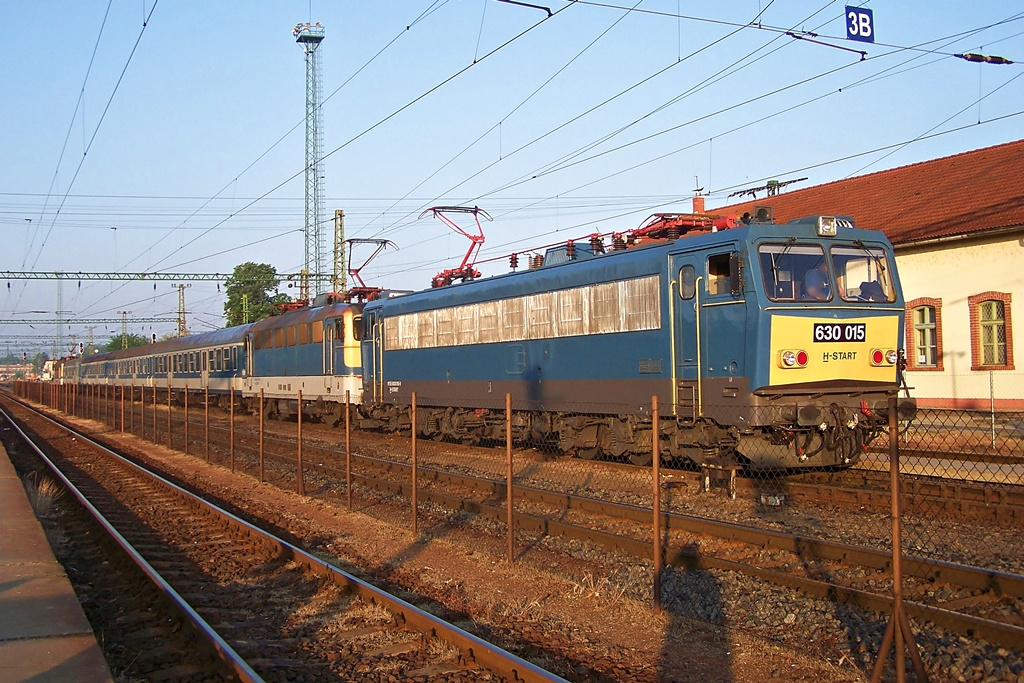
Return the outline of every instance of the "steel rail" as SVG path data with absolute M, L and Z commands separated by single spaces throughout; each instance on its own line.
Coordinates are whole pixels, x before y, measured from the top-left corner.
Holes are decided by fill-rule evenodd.
M 791 552 L 804 558 L 854 562 L 866 568 L 883 569 L 890 566 L 892 557 L 888 551 L 746 526 L 739 524 L 667 511 L 664 515 L 666 530 L 700 534 L 759 547 Z M 904 555 L 904 574 L 926 581 L 946 581 L 959 586 L 1024 599 L 1024 576 L 922 557 Z M 652 513 L 649 508 L 563 493 L 517 484 L 515 496 L 563 510 L 572 509 L 650 525 Z M 504 500 L 506 487 L 503 481 L 421 467 L 419 471 L 420 480 L 459 486 Z M 421 489 L 416 494 L 422 498 L 449 508 L 477 512 L 503 522 L 506 514 L 504 509 Z M 382 472 L 395 472 L 408 477 L 412 471 L 409 464 L 352 453 L 353 462 L 360 462 Z M 354 473 L 352 479 L 368 487 L 411 498 L 410 486 Z M 304 469 L 339 479 L 345 479 L 345 471 L 329 465 L 306 463 Z M 559 527 L 560 522 L 549 526 L 537 521 L 528 522 L 529 515 L 516 513 L 517 523 L 538 531 Z M 293 466 L 296 458 L 267 452 L 265 458 Z M 307 453 L 317 452 L 340 455 L 340 452 L 319 446 L 306 445 Z M 674 481 L 665 482 L 670 486 L 685 480 L 684 472 L 676 472 Z M 889 501 L 888 491 L 871 491 L 872 496 L 883 496 Z M 274 437 L 268 442 L 287 441 Z
M 797 589 L 817 598 L 885 613 L 893 610 L 891 597 L 708 556 L 690 549 L 668 548 L 665 553 L 665 564 L 692 569 L 717 569 L 737 572 L 782 586 Z M 706 529 L 724 534 L 718 537 L 794 552 L 803 557 L 809 556 L 848 562 L 851 555 L 860 557 L 867 567 L 882 568 L 891 563 L 891 555 L 869 549 L 672 514 L 667 514 L 667 528 Z M 1024 595 L 1024 577 L 921 558 L 904 556 L 904 574 L 1017 597 Z M 934 623 L 948 630 L 970 637 L 981 637 L 1003 647 L 1024 649 L 1024 628 L 903 599 L 908 616 Z M 547 535 L 558 535 L 638 557 L 652 558 L 652 542 L 578 526 L 557 520 L 516 511 L 514 517 L 516 527 Z M 420 500 L 452 509 L 481 515 L 502 522 L 508 511 L 496 506 L 421 489 L 418 494 Z M 353 473 L 353 480 L 369 488 L 408 497 L 410 486 Z M 609 507 L 630 508 L 619 504 L 577 499 L 549 492 L 538 492 L 543 495 L 532 500 L 565 498 L 574 502 L 576 508 Z M 643 522 L 650 524 L 651 511 L 633 507 Z M 494 492 L 504 491 L 504 484 L 494 483 Z M 318 465 L 321 471 L 336 473 L 336 469 Z M 401 464 L 389 463 L 388 470 L 401 469 Z M 438 473 L 435 480 L 444 480 L 449 475 Z M 527 491 L 516 485 L 516 496 Z M 430 477 L 421 473 L 421 481 Z
M 198 507 L 207 511 L 261 539 L 273 544 L 284 557 L 306 566 L 309 570 L 326 577 L 338 585 L 353 592 L 365 600 L 385 607 L 402 623 L 420 632 L 431 633 L 457 647 L 468 661 L 517 683 L 567 683 L 565 680 L 519 657 L 508 652 L 368 583 L 227 511 L 194 494 L 114 451 L 88 436 L 28 406 L 24 407 L 124 463 Z
M 878 550 L 673 513 L 664 515 L 667 530 L 681 530 L 793 553 L 801 557 L 856 563 L 868 568 L 883 569 L 891 565 L 891 554 Z M 782 586 L 797 589 L 813 597 L 885 613 L 893 610 L 891 597 L 709 556 L 693 550 L 668 548 L 665 563 L 678 567 L 734 571 Z M 952 583 L 967 588 L 1020 598 L 1024 597 L 1024 577 L 1012 574 L 912 556 L 903 556 L 904 574 L 928 581 Z M 984 618 L 905 600 L 904 605 L 909 615 L 919 620 L 930 621 L 948 630 L 970 637 L 980 637 L 1005 647 L 1024 648 L 1024 628 Z M 634 556 L 652 558 L 652 542 L 579 526 L 565 522 L 522 512 L 514 512 L 514 522 L 517 527 L 541 534 L 563 536 Z M 564 509 L 576 509 L 651 524 L 651 510 L 640 507 L 574 496 L 516 485 L 516 495 Z M 497 506 L 452 496 L 427 489 L 419 489 L 419 499 L 447 508 L 481 515 L 500 522 L 507 518 L 507 510 Z M 434 481 L 465 487 L 500 498 L 506 489 L 503 482 L 424 468 L 420 473 L 420 481 Z M 374 490 L 406 497 L 411 495 L 410 485 L 353 473 L 353 481 Z M 356 459 L 373 464 L 381 471 L 409 474 L 410 465 L 352 454 Z M 310 465 L 307 469 L 336 478 L 344 476 L 344 471 L 328 465 Z M 269 454 L 264 456 L 286 464 L 294 464 L 294 459 L 284 455 Z
M 122 550 L 147 576 L 162 594 L 166 596 L 172 607 L 184 616 L 198 633 L 208 641 L 228 668 L 243 681 L 250 683 L 262 683 L 263 679 L 234 650 L 118 531 L 23 430 L 8 412 L 0 406 L 0 414 L 11 426 L 23 441 L 46 465 L 51 472 L 116 543 Z M 104 448 L 84 435 L 78 434 L 79 437 L 99 447 Z M 42 417 L 49 418 L 36 411 Z

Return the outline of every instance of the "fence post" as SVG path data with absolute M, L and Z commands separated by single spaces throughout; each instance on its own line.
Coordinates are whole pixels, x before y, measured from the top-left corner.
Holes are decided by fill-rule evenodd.
M 189 423 L 188 404 L 189 390 L 187 382 L 186 382 L 184 390 L 184 422 L 183 426 L 184 446 L 184 454 L 188 456 L 189 446 L 189 438 L 188 431 Z
M 418 535 L 417 494 L 417 476 L 418 472 L 417 467 L 417 430 L 416 426 L 417 410 L 416 391 L 411 393 L 411 495 L 412 517 L 412 531 L 413 535 Z
M 990 409 L 991 446 L 994 450 L 996 446 L 996 418 L 994 392 L 994 371 L 989 370 Z
M 121 433 L 125 433 L 125 385 L 120 385 L 120 429 Z
M 259 398 L 259 480 L 262 484 L 264 480 L 264 389 L 261 387 Z
M 210 449 L 209 426 L 209 387 L 208 382 L 204 388 L 204 405 L 205 411 L 204 415 L 205 429 L 205 456 L 208 463 L 210 462 Z
M 511 418 L 511 394 L 506 392 L 505 403 L 506 456 L 507 463 L 506 484 L 507 526 L 507 560 L 510 565 L 514 562 L 514 539 L 513 480 L 513 468 Z
M 302 450 L 302 392 L 300 388 L 298 392 L 297 413 L 297 493 L 300 495 L 305 495 L 303 477 Z
M 158 444 L 158 416 L 157 412 L 158 394 L 156 382 L 154 382 L 153 391 L 153 437 L 152 441 L 154 444 Z
M 168 430 L 167 443 L 168 449 L 173 449 L 172 433 L 172 420 L 171 416 L 172 398 L 172 390 L 170 378 L 168 378 L 167 394 L 167 432 Z
M 134 380 L 132 380 L 130 388 L 129 408 L 130 420 L 130 430 L 134 435 Z
M 147 384 L 143 383 L 140 388 L 140 413 L 141 433 L 141 437 L 144 441 L 146 437 L 146 420 L 145 416 L 146 394 L 145 388 Z
M 234 415 L 234 389 L 232 385 L 229 391 L 229 449 L 230 469 L 232 473 L 235 471 L 234 443 L 234 430 L 235 426 Z
M 652 468 L 653 490 L 652 517 L 653 521 L 653 538 L 652 551 L 654 567 L 654 579 L 653 592 L 654 608 L 656 612 L 662 612 L 661 589 L 662 576 L 661 513 L 660 491 L 661 487 L 660 476 L 660 439 L 659 408 L 658 395 L 653 395 L 652 400 Z
M 352 511 L 352 483 L 351 460 L 350 421 L 350 411 L 351 407 L 350 398 L 350 391 L 346 389 L 345 400 L 345 439 L 346 461 L 346 481 L 347 503 L 348 510 Z
M 905 652 L 909 651 L 918 681 L 929 681 L 926 673 L 903 605 L 901 527 L 901 497 L 900 493 L 897 402 L 896 397 L 889 397 L 888 402 L 889 424 L 890 488 L 892 524 L 893 610 L 887 626 L 871 678 L 872 683 L 879 683 L 891 647 L 895 638 L 894 658 L 897 681 L 901 683 L 905 680 Z

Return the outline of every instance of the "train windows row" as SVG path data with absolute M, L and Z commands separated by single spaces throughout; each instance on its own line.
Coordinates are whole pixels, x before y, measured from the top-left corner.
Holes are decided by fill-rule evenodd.
M 112 372 L 119 376 L 161 374 L 173 373 L 180 374 L 203 372 L 230 372 L 239 368 L 237 347 L 221 347 L 221 348 L 116 361 L 109 363 L 86 363 L 82 371 L 83 377 L 97 377 L 104 376 Z
M 322 323 L 314 323 L 303 323 L 286 327 L 264 330 L 253 333 L 253 348 L 257 350 L 289 347 L 300 345 L 323 343 L 323 330 Z
M 384 342 L 387 349 L 412 349 L 525 340 L 657 329 L 661 327 L 661 304 L 658 275 L 499 300 L 400 315 L 385 319 Z

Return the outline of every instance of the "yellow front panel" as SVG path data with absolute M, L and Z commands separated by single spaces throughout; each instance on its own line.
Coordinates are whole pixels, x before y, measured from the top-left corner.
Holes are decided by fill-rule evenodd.
M 345 331 L 344 348 L 344 363 L 349 368 L 357 368 L 361 367 L 361 353 L 359 341 L 354 339 L 353 330 L 353 319 L 355 314 L 351 308 L 344 311 L 344 327 Z
M 770 365 L 769 381 L 771 386 L 842 379 L 867 381 L 892 382 L 896 381 L 896 369 L 893 365 L 872 366 L 870 358 L 872 349 L 897 349 L 899 336 L 899 316 L 851 318 L 839 319 L 772 315 L 771 320 L 770 353 L 768 361 Z M 863 323 L 865 327 L 865 341 L 814 341 L 814 323 L 843 324 Z M 786 350 L 805 351 L 809 360 L 804 368 L 781 368 L 778 361 L 780 353 Z

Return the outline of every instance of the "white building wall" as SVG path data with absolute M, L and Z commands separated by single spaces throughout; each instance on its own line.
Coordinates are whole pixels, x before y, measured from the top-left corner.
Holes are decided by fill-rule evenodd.
M 921 297 L 941 298 L 942 370 L 909 370 L 907 383 L 915 389 L 911 392 L 926 406 L 988 408 L 992 400 L 1001 408 L 1024 408 L 1024 375 L 1020 347 L 1024 342 L 1024 239 L 1018 234 L 983 240 L 958 240 L 897 250 L 897 263 L 906 302 Z M 971 338 L 968 297 L 989 291 L 1008 293 L 1012 295 L 1011 316 L 1013 348 L 1008 350 L 1008 361 L 1015 370 L 972 371 Z M 913 338 L 906 341 L 908 354 L 913 352 Z

